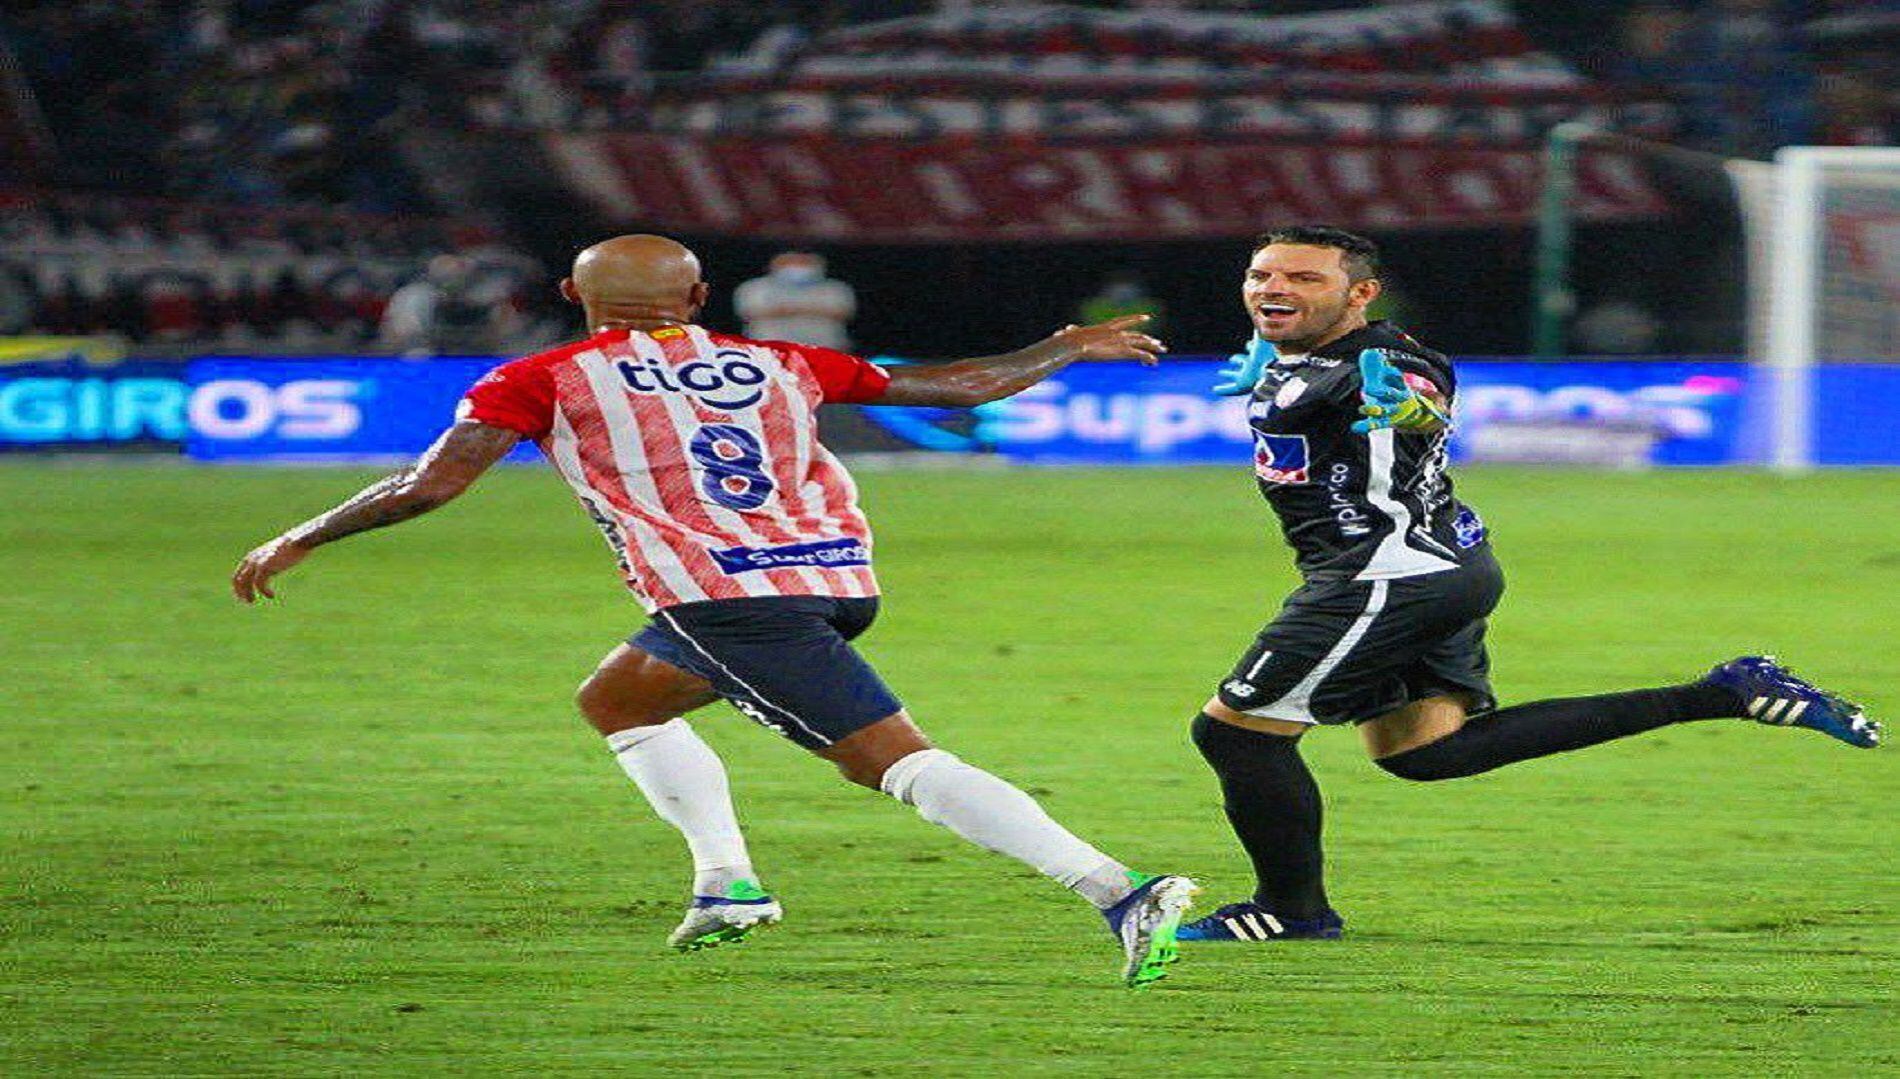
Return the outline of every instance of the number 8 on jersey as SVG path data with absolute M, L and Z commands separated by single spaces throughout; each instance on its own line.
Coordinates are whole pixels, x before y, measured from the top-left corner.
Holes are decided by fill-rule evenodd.
M 755 435 L 745 428 L 727 424 L 707 424 L 699 428 L 690 440 L 689 452 L 702 469 L 700 487 L 707 497 L 721 506 L 740 511 L 756 509 L 767 501 L 774 489 L 773 482 L 763 469 L 763 447 Z

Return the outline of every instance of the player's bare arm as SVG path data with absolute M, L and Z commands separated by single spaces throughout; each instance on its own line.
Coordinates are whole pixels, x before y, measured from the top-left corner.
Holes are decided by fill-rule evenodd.
M 508 453 L 521 438 L 516 432 L 477 422 L 465 421 L 454 424 L 411 466 L 382 479 L 341 504 L 293 528 L 247 554 L 232 577 L 232 589 L 239 600 L 249 605 L 260 596 L 276 598 L 271 582 L 275 576 L 297 565 L 315 548 L 350 535 L 403 522 L 440 507 L 463 493 L 479 476 Z
M 966 359 L 940 364 L 905 366 L 891 369 L 891 380 L 884 396 L 866 403 L 882 405 L 912 405 L 968 408 L 1004 398 L 1023 391 L 1077 361 L 1133 359 L 1153 366 L 1166 345 L 1137 329 L 1152 316 L 1137 313 L 1089 326 L 1069 326 L 1037 343 L 1011 353 Z

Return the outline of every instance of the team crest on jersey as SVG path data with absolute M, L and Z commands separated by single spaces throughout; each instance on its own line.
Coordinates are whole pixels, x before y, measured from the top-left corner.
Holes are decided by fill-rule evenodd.
M 708 407 L 724 411 L 744 410 L 763 399 L 768 373 L 754 362 L 750 353 L 734 349 L 719 349 L 711 361 L 697 360 L 672 369 L 664 360 L 641 358 L 619 360 L 616 367 L 629 391 L 642 394 L 686 394 L 697 398 Z
M 1468 507 L 1464 507 L 1454 519 L 1452 525 L 1457 546 L 1462 549 L 1470 549 L 1484 541 L 1487 535 L 1486 526 L 1477 513 Z
M 1309 482 L 1309 455 L 1307 439 L 1302 435 L 1278 435 L 1256 431 L 1254 462 L 1256 474 L 1264 482 L 1282 485 L 1305 484 Z

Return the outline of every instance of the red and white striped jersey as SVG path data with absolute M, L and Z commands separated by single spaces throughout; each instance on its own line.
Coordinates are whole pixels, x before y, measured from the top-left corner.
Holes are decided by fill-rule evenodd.
M 501 365 L 478 382 L 463 399 L 457 417 L 513 430 L 536 442 L 569 483 L 616 553 L 626 582 L 649 611 L 691 602 L 775 595 L 873 596 L 878 590 L 870 564 L 871 534 L 850 475 L 817 440 L 816 408 L 823 402 L 861 402 L 881 397 L 890 379 L 886 371 L 855 356 L 819 347 L 711 333 L 699 326 L 671 326 L 649 331 L 609 330 L 582 341 Z

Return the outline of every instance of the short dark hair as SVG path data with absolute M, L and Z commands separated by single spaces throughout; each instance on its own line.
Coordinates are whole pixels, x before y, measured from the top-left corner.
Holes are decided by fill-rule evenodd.
M 1368 238 L 1336 227 L 1323 225 L 1303 225 L 1273 229 L 1259 236 L 1252 250 L 1253 255 L 1271 244 L 1290 244 L 1330 248 L 1342 252 L 1342 262 L 1352 282 L 1381 277 L 1382 268 L 1379 246 Z

